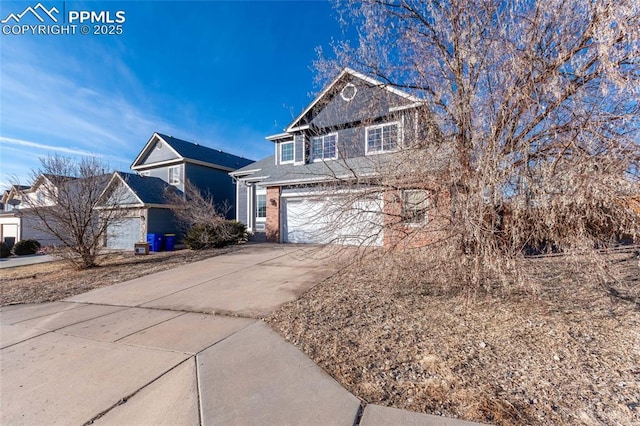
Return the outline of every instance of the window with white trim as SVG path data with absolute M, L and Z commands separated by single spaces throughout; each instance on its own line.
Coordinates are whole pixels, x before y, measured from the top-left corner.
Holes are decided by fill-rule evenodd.
M 168 172 L 169 182 L 172 185 L 179 185 L 181 182 L 181 178 L 180 174 L 181 170 L 181 166 L 179 165 L 177 166 L 173 166 L 168 168 Z
M 286 163 L 293 162 L 294 160 L 294 144 L 293 140 L 288 142 L 284 142 L 280 143 L 280 162 L 282 163 Z
M 424 224 L 428 222 L 429 196 L 429 191 L 417 189 L 415 190 L 403 190 L 403 218 L 406 223 L 415 225 Z
M 264 194 L 257 194 L 256 211 L 256 217 L 259 218 L 266 218 L 266 193 Z
M 311 138 L 312 154 L 313 161 L 317 161 L 329 159 L 337 159 L 337 140 L 338 136 L 337 133 L 314 137 Z
M 397 122 L 371 126 L 366 128 L 366 154 L 379 153 L 396 150 L 399 144 L 399 127 Z

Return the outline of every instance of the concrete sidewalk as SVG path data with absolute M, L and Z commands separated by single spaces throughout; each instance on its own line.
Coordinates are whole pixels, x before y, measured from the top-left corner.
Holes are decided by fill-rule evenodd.
M 39 254 L 34 255 L 14 256 L 0 259 L 0 269 L 10 268 L 14 267 L 30 265 L 34 264 L 45 263 L 55 261 L 60 259 L 56 257 L 51 255 Z
M 324 424 L 328 425 L 429 424 L 461 425 L 469 423 L 371 405 L 363 409 L 361 403 L 294 346 L 286 342 L 259 319 L 334 273 L 326 258 L 314 256 L 306 246 L 251 245 L 235 252 L 94 291 L 59 302 L 34 305 L 17 305 L 0 308 L 0 424 L 171 424 L 190 425 L 209 424 L 268 425 Z

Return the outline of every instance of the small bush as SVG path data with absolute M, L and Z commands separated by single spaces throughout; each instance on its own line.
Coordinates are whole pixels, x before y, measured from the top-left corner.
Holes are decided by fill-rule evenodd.
M 246 237 L 246 226 L 240 222 L 224 220 L 217 223 L 196 224 L 190 228 L 185 237 L 185 245 L 189 248 L 195 250 L 199 250 L 224 246 L 230 244 L 236 243 Z
M 10 256 L 11 252 L 9 245 L 4 242 L 0 242 L 0 258 L 6 258 Z
M 21 240 L 14 245 L 13 250 L 14 254 L 19 256 L 36 254 L 41 246 L 39 242 L 35 240 Z

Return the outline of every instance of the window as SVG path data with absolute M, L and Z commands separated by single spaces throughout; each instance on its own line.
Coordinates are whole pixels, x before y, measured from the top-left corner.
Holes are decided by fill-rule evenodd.
M 375 126 L 367 127 L 366 132 L 366 154 L 378 153 L 395 150 L 398 145 L 398 123 L 391 123 Z
M 337 151 L 336 147 L 337 143 L 337 133 L 328 135 L 311 138 L 312 146 L 312 156 L 314 161 L 326 159 L 337 159 Z
M 288 142 L 282 142 L 280 146 L 281 146 L 281 150 L 280 161 L 282 163 L 294 162 L 294 143 L 295 142 L 292 141 Z
M 406 223 L 413 224 L 422 224 L 426 223 L 428 219 L 429 197 L 428 191 L 424 190 L 405 190 L 403 193 L 403 216 Z
M 177 185 L 181 183 L 181 179 L 180 175 L 181 167 L 179 166 L 171 166 L 173 167 L 169 167 L 168 171 L 169 175 L 169 183 L 172 185 Z
M 257 207 L 256 212 L 257 210 L 256 217 L 259 218 L 266 218 L 266 194 L 258 194 L 257 197 Z

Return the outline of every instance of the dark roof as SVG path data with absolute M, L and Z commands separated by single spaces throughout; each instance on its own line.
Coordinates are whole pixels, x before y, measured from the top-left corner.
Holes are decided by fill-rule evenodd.
M 144 204 L 167 204 L 165 197 L 165 190 L 171 190 L 180 191 L 160 178 L 147 176 L 142 176 L 135 174 L 123 172 L 117 172 Z
M 221 166 L 235 170 L 255 161 L 227 153 L 220 150 L 214 149 L 159 133 L 156 134 L 160 137 L 174 149 L 181 156 L 186 159 L 201 161 Z

